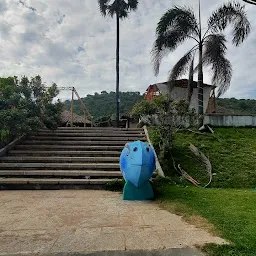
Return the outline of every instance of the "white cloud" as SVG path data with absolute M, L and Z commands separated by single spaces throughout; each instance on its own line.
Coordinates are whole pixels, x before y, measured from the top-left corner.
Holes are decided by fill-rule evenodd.
M 32 76 L 40 74 L 47 83 L 55 82 L 60 86 L 75 86 L 81 97 L 104 90 L 115 91 L 115 62 L 116 40 L 116 25 L 114 19 L 102 17 L 99 11 L 97 0 L 23 0 L 26 6 L 20 4 L 18 0 L 0 0 L 0 76 L 15 75 L 23 75 Z M 125 91 L 134 90 L 144 92 L 149 84 L 166 80 L 169 71 L 173 65 L 191 46 L 190 41 L 165 58 L 161 66 L 159 76 L 154 78 L 150 57 L 150 53 L 155 36 L 156 25 L 163 13 L 176 4 L 190 6 L 198 8 L 198 1 L 180 0 L 167 1 L 163 0 L 141 0 L 137 11 L 130 14 L 130 18 L 121 22 L 120 45 L 120 90 Z M 233 65 L 234 72 L 231 87 L 225 96 L 244 98 L 256 98 L 256 79 L 253 75 L 256 60 L 254 56 L 254 48 L 256 41 L 255 29 L 256 25 L 255 15 L 256 7 L 248 5 L 247 9 L 252 26 L 252 33 L 239 49 L 229 45 L 228 55 Z M 202 2 L 202 14 L 204 23 L 209 15 L 221 1 L 208 0 Z M 210 73 L 205 73 L 205 81 L 210 83 Z M 70 96 L 68 92 L 62 92 L 60 97 L 65 98 Z M 36 8 L 33 12 L 29 7 Z

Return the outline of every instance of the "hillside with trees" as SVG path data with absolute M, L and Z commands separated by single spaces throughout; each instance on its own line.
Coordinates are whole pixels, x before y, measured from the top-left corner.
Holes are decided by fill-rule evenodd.
M 115 100 L 116 95 L 115 92 L 110 92 L 102 91 L 100 94 L 96 93 L 93 95 L 88 95 L 81 100 L 86 104 L 88 110 L 94 118 L 94 120 L 105 118 L 115 118 L 116 104 Z M 222 98 L 218 98 L 217 101 L 217 109 L 218 113 L 225 114 L 241 114 L 256 115 L 256 100 L 248 99 Z M 120 103 L 120 112 L 122 116 L 130 112 L 133 106 L 145 97 L 138 92 L 121 92 L 120 95 L 121 102 Z M 74 112 L 79 115 L 83 114 L 80 104 L 78 100 L 74 100 Z M 65 109 L 70 110 L 71 102 L 69 101 L 65 101 Z
M 217 99 L 217 110 L 219 113 L 232 114 L 256 115 L 256 100 L 252 99 L 244 99 L 226 98 L 221 98 Z
M 86 106 L 89 112 L 93 117 L 94 120 L 98 120 L 104 118 L 108 118 L 115 119 L 116 107 L 116 92 L 110 92 L 102 91 L 100 94 L 96 93 L 93 95 L 88 95 L 84 98 L 82 100 Z M 120 112 L 121 116 L 126 114 L 130 112 L 135 103 L 143 99 L 143 96 L 138 92 L 120 92 Z M 79 100 L 74 100 L 74 112 L 79 115 L 83 114 Z M 70 110 L 71 105 L 71 101 L 65 101 L 65 109 Z

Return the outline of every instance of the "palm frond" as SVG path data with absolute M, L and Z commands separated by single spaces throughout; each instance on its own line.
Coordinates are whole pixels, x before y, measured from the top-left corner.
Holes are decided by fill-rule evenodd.
M 158 75 L 161 62 L 164 56 L 165 56 L 169 53 L 174 51 L 178 46 L 188 38 L 188 35 L 182 31 L 179 30 L 179 28 L 173 26 L 172 28 L 168 30 L 165 34 L 161 34 L 156 38 L 152 51 L 151 50 L 152 56 L 152 61 L 154 64 L 154 69 L 155 75 Z
M 221 56 L 215 64 L 216 65 L 213 65 L 214 74 L 212 79 L 212 83 L 215 85 L 218 85 L 218 90 L 217 97 L 219 97 L 225 93 L 228 89 L 230 86 L 230 84 L 232 76 L 232 66 L 229 60 L 222 56 Z
M 233 27 L 232 31 L 233 39 L 232 41 L 234 45 L 238 46 L 239 45 L 246 39 L 250 32 L 251 28 L 250 22 L 248 21 L 247 16 L 247 15 L 244 9 L 244 5 L 242 5 L 239 3 L 230 2 L 228 3 L 223 5 L 214 12 L 213 13 L 208 20 L 208 27 L 211 31 L 216 32 L 222 32 L 228 25 L 232 25 Z
M 152 61 L 154 73 L 157 76 L 159 74 L 159 70 L 162 59 L 170 53 L 170 51 L 169 49 L 165 47 L 164 49 L 159 49 L 158 42 L 155 42 L 153 48 L 151 52 L 152 58 L 151 63 Z
M 232 67 L 230 61 L 225 58 L 225 55 L 227 50 L 226 43 L 226 39 L 224 35 L 222 34 L 212 34 L 207 36 L 204 42 L 203 63 L 203 65 L 210 65 L 213 72 L 212 84 L 219 87 L 218 92 L 218 97 L 220 96 L 229 88 L 232 75 Z
M 225 55 L 227 50 L 226 43 L 227 41 L 224 35 L 222 34 L 210 34 L 212 35 L 208 35 L 204 42 L 204 46 L 203 59 L 204 64 L 209 65 L 213 64 L 218 58 L 219 56 L 223 56 Z
M 98 2 L 101 14 L 104 16 L 106 16 L 108 8 L 108 4 L 109 0 L 98 0 Z
M 162 17 L 159 22 L 156 29 L 156 33 L 157 37 L 154 44 L 152 51 L 152 60 L 154 68 L 155 75 L 158 75 L 161 62 L 164 56 L 173 51 L 182 43 L 192 35 L 198 35 L 198 23 L 192 10 L 186 8 L 178 7 L 174 7 L 166 12 Z
M 170 74 L 168 78 L 169 81 L 172 81 L 177 79 L 183 75 L 188 71 L 192 61 L 194 57 L 194 51 L 197 49 L 193 48 L 190 51 L 184 55 L 174 66 L 170 72 Z
M 220 55 L 224 56 L 226 53 L 227 48 L 226 45 L 226 41 L 227 43 L 225 36 L 222 34 L 209 34 L 203 41 L 204 49 L 202 61 L 203 66 L 208 66 L 212 64 L 218 55 Z M 197 65 L 194 69 L 193 73 L 198 72 L 199 65 Z
M 139 4 L 138 0 L 128 0 L 128 3 L 129 9 L 134 11 L 138 8 L 138 4 Z
M 138 0 L 125 0 L 127 1 L 121 0 L 116 0 L 111 4 L 109 4 L 109 0 L 100 0 L 102 1 L 106 4 L 104 5 L 103 6 L 103 11 L 107 14 L 111 16 L 112 17 L 117 14 L 118 14 L 119 18 L 122 19 L 127 18 L 129 14 L 130 11 L 135 10 L 137 9 L 138 5 Z
M 108 5 L 107 11 L 108 15 L 112 17 L 116 14 L 119 13 L 120 16 L 120 9 L 121 11 L 120 4 L 119 5 L 118 1 L 115 0 L 111 5 Z M 123 4 L 123 1 L 120 2 Z
M 242 0 L 247 3 L 256 5 L 256 2 L 253 0 Z
M 190 35 L 198 35 L 199 28 L 198 27 L 198 23 L 194 13 L 191 9 L 184 7 L 179 7 L 175 6 L 175 7 L 169 10 L 163 15 L 158 24 L 156 30 L 156 34 L 158 35 L 166 33 L 168 30 L 174 26 L 184 33 Z

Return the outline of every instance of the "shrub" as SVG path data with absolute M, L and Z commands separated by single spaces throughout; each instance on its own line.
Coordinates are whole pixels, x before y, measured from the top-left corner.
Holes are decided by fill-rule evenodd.
M 38 130 L 42 125 L 55 130 L 60 122 L 63 105 L 60 101 L 54 102 L 54 98 L 58 95 L 57 85 L 55 84 L 48 88 L 43 84 L 40 76 L 36 76 L 30 80 L 26 77 L 22 77 L 20 81 L 18 81 L 17 77 L 0 78 L 0 129 L 1 133 L 0 142 L 0 146 L 2 147 L 15 138 L 25 133 Z

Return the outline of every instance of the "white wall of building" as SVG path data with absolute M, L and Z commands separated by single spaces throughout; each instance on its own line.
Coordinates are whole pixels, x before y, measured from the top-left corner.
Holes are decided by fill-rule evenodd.
M 179 87 L 174 87 L 171 93 L 171 97 L 175 100 L 186 100 L 187 98 L 187 88 Z M 198 113 L 198 88 L 194 88 L 193 91 L 191 99 L 190 106 L 191 110 L 193 107 Z M 204 112 L 206 112 L 212 88 L 210 87 L 205 87 L 204 90 Z
M 206 115 L 204 118 L 204 123 L 207 124 L 218 127 L 218 126 L 223 127 L 247 127 L 252 126 L 256 127 L 256 116 L 248 116 L 230 115 Z

